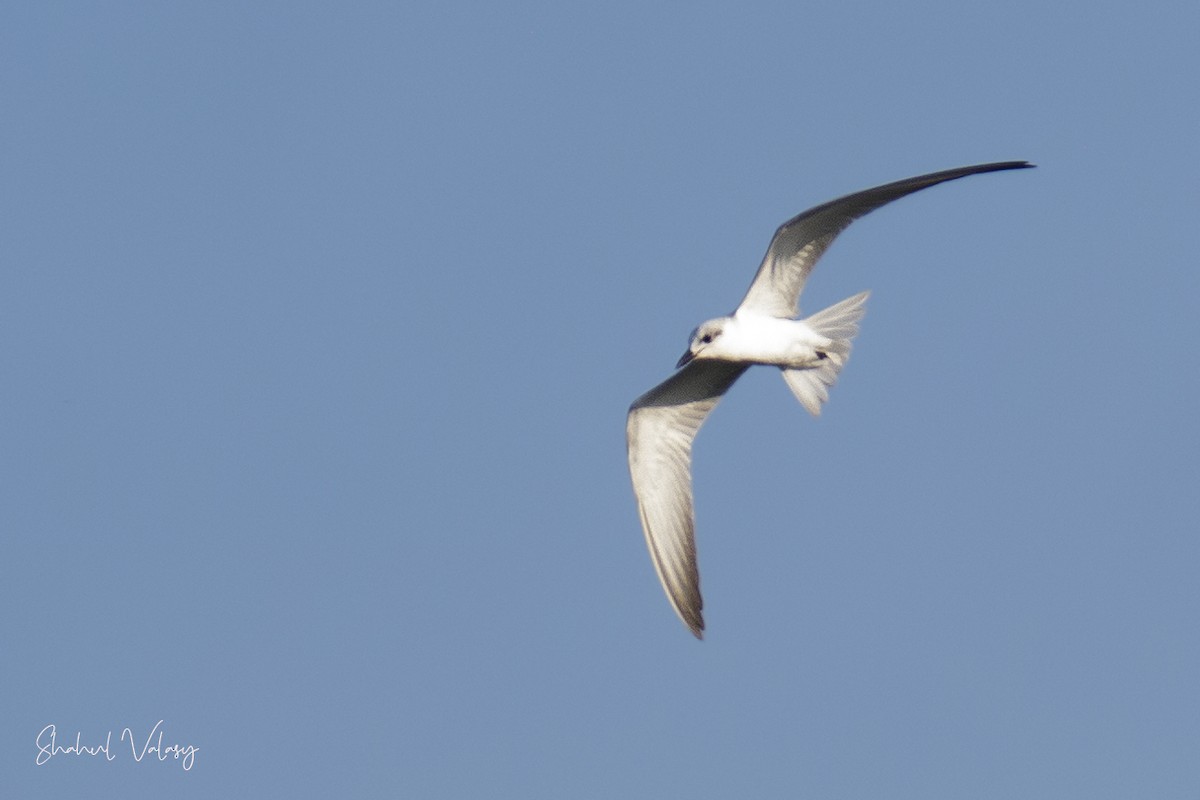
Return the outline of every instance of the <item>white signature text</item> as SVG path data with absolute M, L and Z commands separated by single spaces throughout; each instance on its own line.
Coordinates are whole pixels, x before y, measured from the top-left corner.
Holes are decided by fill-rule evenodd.
M 108 731 L 103 740 L 84 742 L 80 731 L 72 740 L 66 738 L 66 744 L 60 743 L 56 726 L 50 723 L 40 731 L 36 740 L 37 750 L 36 763 L 39 767 L 59 755 L 96 756 L 103 754 L 106 761 L 113 761 L 117 756 L 112 747 L 112 731 Z M 181 762 L 182 770 L 189 771 L 192 767 L 199 748 L 192 745 L 171 744 L 163 745 L 163 720 L 159 720 L 144 739 L 137 738 L 130 727 L 123 728 L 117 744 L 128 741 L 131 754 L 135 762 L 140 762 L 149 755 L 154 755 L 158 761 L 166 761 L 169 757 Z

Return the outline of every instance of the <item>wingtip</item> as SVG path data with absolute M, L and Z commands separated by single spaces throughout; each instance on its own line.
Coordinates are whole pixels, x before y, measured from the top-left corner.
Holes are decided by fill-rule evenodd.
M 992 162 L 979 165 L 980 171 L 985 172 L 1032 168 L 1038 165 L 1026 160 L 1012 160 L 1010 161 Z
M 689 613 L 685 614 L 676 606 L 679 618 L 696 639 L 703 640 L 706 627 L 702 612 L 698 609 Z

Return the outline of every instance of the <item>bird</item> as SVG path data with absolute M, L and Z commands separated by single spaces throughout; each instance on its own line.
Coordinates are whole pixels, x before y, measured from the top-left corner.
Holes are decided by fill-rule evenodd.
M 798 299 L 814 266 L 837 236 L 855 220 L 908 194 L 969 175 L 1035 167 L 1027 161 L 1004 161 L 967 166 L 916 176 L 849 194 L 803 212 L 778 227 L 744 298 L 732 314 L 703 322 L 691 334 L 688 346 L 671 376 L 636 399 L 629 408 L 626 427 L 629 468 L 643 531 L 655 570 L 674 611 L 698 640 L 703 638 L 705 625 L 695 542 L 691 458 L 692 444 L 701 425 L 733 383 L 752 365 L 775 366 L 802 407 L 817 417 L 849 356 L 870 292 L 862 292 L 801 320 Z

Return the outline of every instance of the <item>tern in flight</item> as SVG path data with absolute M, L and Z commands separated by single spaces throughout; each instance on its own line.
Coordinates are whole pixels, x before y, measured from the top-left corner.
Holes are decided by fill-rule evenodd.
M 672 376 L 634 401 L 627 417 L 627 443 L 630 471 L 644 533 L 656 572 L 675 611 L 697 638 L 702 638 L 704 626 L 695 544 L 690 453 L 696 432 L 727 390 L 751 364 L 777 366 L 795 397 L 812 415 L 818 415 L 850 353 L 851 343 L 863 316 L 868 292 L 862 292 L 804 319 L 799 319 L 799 297 L 812 268 L 836 237 L 855 220 L 896 199 L 937 184 L 975 174 L 1034 166 L 1025 161 L 1011 161 L 968 166 L 905 179 L 841 197 L 801 213 L 778 228 L 744 299 L 732 315 L 706 321 L 693 331 L 688 347 Z

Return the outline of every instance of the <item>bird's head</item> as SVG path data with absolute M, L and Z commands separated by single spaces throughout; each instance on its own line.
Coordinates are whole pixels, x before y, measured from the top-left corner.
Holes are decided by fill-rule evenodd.
M 710 350 L 712 345 L 722 336 L 729 318 L 718 318 L 704 323 L 695 329 L 691 335 L 688 349 L 678 361 L 677 368 L 682 367 L 697 358 L 705 358 L 705 350 Z

